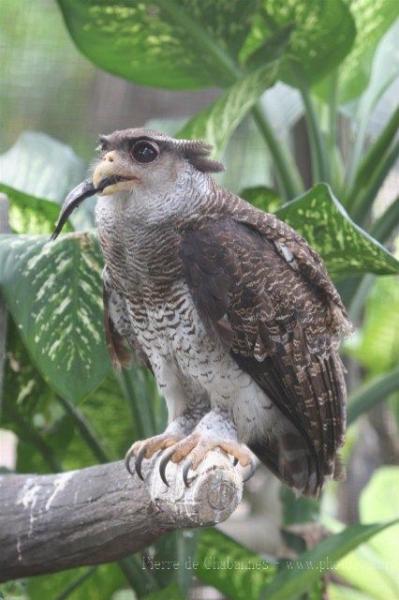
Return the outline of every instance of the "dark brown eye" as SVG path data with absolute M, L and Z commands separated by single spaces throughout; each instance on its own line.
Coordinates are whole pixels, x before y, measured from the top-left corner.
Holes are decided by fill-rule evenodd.
M 146 141 L 137 141 L 133 146 L 131 153 L 133 157 L 137 162 L 144 163 L 148 163 L 153 161 L 157 158 L 158 154 L 157 149 L 153 145 Z

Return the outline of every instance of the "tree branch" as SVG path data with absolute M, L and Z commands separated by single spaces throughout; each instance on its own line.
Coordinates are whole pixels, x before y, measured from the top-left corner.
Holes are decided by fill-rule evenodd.
M 192 472 L 191 485 L 186 489 L 182 479 L 182 465 L 168 464 L 167 472 L 170 488 L 163 483 L 159 475 L 159 465 L 162 455 L 146 462 L 144 482 L 128 474 L 122 462 L 111 463 L 55 475 L 5 475 L 0 477 L 0 582 L 32 575 L 48 573 L 79 566 L 114 561 L 144 548 L 157 540 L 162 534 L 175 529 L 211 525 L 224 520 L 235 510 L 242 497 L 242 479 L 238 468 L 234 468 L 229 457 L 220 451 L 216 450 L 209 453 L 196 472 Z

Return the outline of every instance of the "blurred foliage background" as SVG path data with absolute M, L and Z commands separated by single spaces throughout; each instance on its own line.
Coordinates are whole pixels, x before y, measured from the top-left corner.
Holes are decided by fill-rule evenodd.
M 243 504 L 226 524 L 194 535 L 176 532 L 149 550 L 156 558 L 177 557 L 181 570 L 153 572 L 143 567 L 143 557 L 135 555 L 117 563 L 0 585 L 0 598 L 127 600 L 138 598 L 328 598 L 335 600 L 393 600 L 399 597 L 398 525 L 378 533 L 385 523 L 398 517 L 399 475 L 399 261 L 398 130 L 399 118 L 399 6 L 396 0 L 292 0 L 281 4 L 272 0 L 157 0 L 151 1 L 1 0 L 0 33 L 1 66 L 0 71 L 0 191 L 8 196 L 11 236 L 0 236 L 0 288 L 8 311 L 7 338 L 0 340 L 6 359 L 1 366 L 0 460 L 3 472 L 56 472 L 120 458 L 132 441 L 160 431 L 166 420 L 165 407 L 149 374 L 136 368 L 113 374 L 106 354 L 102 332 L 100 272 L 102 261 L 93 229 L 93 205 L 89 203 L 73 216 L 69 230 L 77 230 L 78 236 L 64 236 L 50 247 L 45 244 L 66 193 L 85 176 L 99 133 L 146 124 L 177 135 L 208 138 L 227 167 L 220 181 L 263 209 L 275 212 L 301 232 L 323 257 L 349 309 L 357 331 L 343 346 L 349 392 L 349 429 L 343 453 L 347 469 L 347 481 L 329 484 L 320 502 L 296 499 L 262 468 L 248 484 Z M 184 567 L 187 558 L 196 556 L 200 566 L 195 572 Z

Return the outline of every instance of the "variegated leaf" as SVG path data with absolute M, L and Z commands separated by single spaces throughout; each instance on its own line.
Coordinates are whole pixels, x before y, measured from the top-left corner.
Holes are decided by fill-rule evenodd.
M 24 131 L 12 147 L 6 152 L 0 155 L 0 177 L 1 183 L 11 186 L 32 196 L 44 198 L 61 204 L 67 193 L 84 178 L 86 171 L 86 163 L 79 159 L 70 147 L 43 133 Z
M 211 105 L 199 113 L 185 125 L 183 129 L 178 133 L 178 137 L 203 139 L 213 145 L 215 156 L 220 153 L 234 131 L 265 90 L 273 85 L 276 79 L 278 62 L 274 62 L 265 66 L 260 67 L 236 83 Z
M 352 16 L 344 0 L 293 0 L 286 2 L 271 0 L 178 0 L 144 0 L 140 2 L 105 0 L 92 0 L 86 3 L 73 0 L 58 0 L 68 30 L 77 47 L 93 62 L 101 68 L 136 83 L 172 89 L 194 89 L 212 86 L 227 87 L 238 78 L 237 64 L 249 61 L 255 52 L 256 64 L 266 64 L 274 53 L 273 42 L 289 28 L 293 32 L 283 50 L 278 77 L 296 85 L 299 69 L 307 83 L 312 83 L 339 64 L 349 51 L 356 33 Z
M 383 275 L 388 274 L 397 274 L 399 270 L 399 261 L 365 231 L 353 222 L 343 207 L 333 194 L 329 186 L 325 184 L 318 184 L 298 198 L 284 205 L 276 211 L 276 215 L 295 229 L 306 239 L 308 243 L 320 253 L 331 275 L 337 277 L 343 277 L 370 272 Z
M 49 242 L 47 236 L 0 236 L 0 286 L 9 309 L 21 332 L 25 344 L 34 362 L 46 381 L 56 392 L 74 402 L 79 401 L 97 386 L 109 372 L 110 366 L 103 337 L 101 284 L 100 275 L 102 264 L 101 254 L 94 234 L 87 232 L 66 235 L 54 242 Z
M 73 151 L 70 147 L 42 133 L 25 131 L 21 135 L 13 146 L 6 152 L 0 155 L 0 190 L 9 196 L 11 203 L 11 225 L 15 231 L 20 232 L 26 227 L 24 233 L 44 233 L 48 230 L 43 226 L 47 220 L 43 217 L 52 217 L 51 228 L 53 227 L 58 213 L 56 203 L 61 205 L 69 191 L 84 179 L 88 167 Z M 89 198 L 81 208 L 72 215 L 71 220 L 75 229 L 88 229 L 94 225 L 93 212 L 95 198 Z M 39 216 L 35 219 L 34 214 L 36 209 Z M 53 209 L 50 203 L 54 203 Z
M 28 233 L 37 234 L 52 233 L 59 214 L 59 209 L 58 205 L 51 201 L 30 195 L 0 182 L 0 191 L 7 195 L 9 203 L 9 223 L 13 232 L 18 233 Z M 72 229 L 68 221 L 65 225 L 64 232 L 72 231 Z

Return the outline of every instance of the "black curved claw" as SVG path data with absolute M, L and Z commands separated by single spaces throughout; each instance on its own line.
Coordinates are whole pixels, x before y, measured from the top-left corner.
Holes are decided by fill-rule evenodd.
M 135 462 L 135 470 L 139 478 L 143 481 L 144 481 L 144 477 L 142 473 L 142 463 L 145 456 L 146 449 L 145 445 L 143 445 L 137 454 Z
M 175 450 L 174 447 L 172 447 L 166 451 L 159 464 L 159 472 L 162 480 L 165 484 L 165 485 L 169 487 L 169 484 L 166 477 L 166 468 L 168 463 Z
M 238 463 L 239 462 L 237 457 L 233 457 L 233 466 L 235 467 Z
M 257 466 L 256 462 L 252 460 L 250 464 L 250 468 L 248 473 L 244 479 L 243 477 L 243 483 L 244 483 L 250 479 L 253 475 L 255 471 Z
M 191 467 L 191 461 L 186 461 L 188 462 L 184 465 L 182 473 L 183 481 L 185 485 L 186 488 L 188 488 L 190 484 L 188 480 L 188 474 Z

